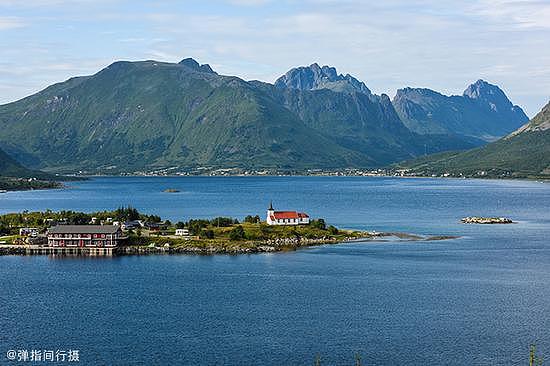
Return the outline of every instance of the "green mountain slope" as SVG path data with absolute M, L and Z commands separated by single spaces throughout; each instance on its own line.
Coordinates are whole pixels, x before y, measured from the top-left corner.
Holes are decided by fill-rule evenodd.
M 248 83 L 238 78 L 217 75 L 208 68 L 197 69 L 185 59 L 181 64 L 158 63 L 153 61 L 137 62 L 118 62 L 90 77 L 76 78 L 50 87 L 41 92 L 17 102 L 0 107 L 0 139 L 11 152 L 29 165 L 60 171 L 76 170 L 120 172 L 173 166 L 194 167 L 209 165 L 221 166 L 288 167 L 302 168 L 310 166 L 334 167 L 368 165 L 370 159 L 337 144 L 309 129 L 294 115 Z
M 315 65 L 291 70 L 273 85 L 259 82 L 248 82 L 235 77 L 219 75 L 207 65 L 201 65 L 192 59 L 186 59 L 177 64 L 152 61 L 130 62 L 116 62 L 94 75 L 69 79 L 21 100 L 0 106 L 0 141 L 6 152 L 28 167 L 58 172 L 121 173 L 173 168 L 177 170 L 194 169 L 202 167 L 261 169 L 265 168 L 300 169 L 315 168 L 378 167 L 398 161 L 436 152 L 474 147 L 476 143 L 447 132 L 421 135 L 411 131 L 402 123 L 389 98 L 372 94 L 365 84 L 349 75 L 338 75 L 334 68 Z
M 409 169 L 416 174 L 427 175 L 449 174 L 455 176 L 515 177 L 520 178 L 550 178 L 550 102 L 529 123 L 510 135 L 486 146 L 459 153 L 448 153 L 438 154 L 399 164 L 399 167 Z

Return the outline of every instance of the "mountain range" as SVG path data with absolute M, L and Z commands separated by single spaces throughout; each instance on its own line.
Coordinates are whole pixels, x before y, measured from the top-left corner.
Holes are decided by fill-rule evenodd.
M 115 62 L 94 75 L 71 78 L 18 101 L 0 106 L 0 147 L 27 167 L 55 172 L 120 173 L 170 168 L 183 169 L 206 167 L 260 169 L 334 169 L 350 167 L 371 168 L 442 151 L 469 149 L 517 129 L 527 118 L 521 109 L 513 105 L 498 87 L 479 81 L 468 88 L 462 97 L 449 97 L 424 89 L 402 89 L 392 103 L 388 95 L 374 95 L 365 84 L 352 76 L 338 74 L 335 68 L 315 64 L 290 70 L 273 84 L 217 74 L 210 66 L 189 58 L 177 63 L 151 61 Z M 456 118 L 454 110 L 462 117 Z
M 466 139 L 475 139 L 483 141 L 493 141 L 511 132 L 530 120 L 520 107 L 512 104 L 501 89 L 483 80 L 479 80 L 467 87 L 462 96 L 446 96 L 432 90 L 419 88 L 407 88 L 398 90 L 393 102 L 395 108 L 405 125 L 411 130 L 420 134 L 435 134 L 448 133 L 461 136 Z
M 463 152 L 448 152 L 425 157 L 399 164 L 400 168 L 408 169 L 417 175 L 434 175 L 468 176 L 506 178 L 550 178 L 550 103 L 548 103 L 531 121 L 507 136 L 497 141 L 484 146 Z

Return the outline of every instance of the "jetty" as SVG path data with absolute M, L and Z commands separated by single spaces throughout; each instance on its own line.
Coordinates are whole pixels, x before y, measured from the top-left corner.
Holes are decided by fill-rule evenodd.
M 0 255 L 42 255 L 65 256 L 112 256 L 117 254 L 117 248 L 111 247 L 106 248 L 96 247 L 85 248 L 81 247 L 52 247 L 44 245 L 23 245 L 11 244 L 6 245 L 0 245 Z

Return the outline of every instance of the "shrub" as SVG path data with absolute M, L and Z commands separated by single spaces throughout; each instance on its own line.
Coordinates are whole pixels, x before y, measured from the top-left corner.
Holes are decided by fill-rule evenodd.
M 240 224 L 239 226 L 237 226 L 230 231 L 229 236 L 230 240 L 240 240 L 245 238 L 245 233 L 243 228 Z
M 325 230 L 326 230 L 326 224 L 324 219 L 316 219 L 318 220 L 313 220 L 310 222 L 310 226 L 311 226 L 318 229 Z
M 205 237 L 209 239 L 213 239 L 214 237 L 214 231 L 210 229 L 202 229 L 200 237 Z

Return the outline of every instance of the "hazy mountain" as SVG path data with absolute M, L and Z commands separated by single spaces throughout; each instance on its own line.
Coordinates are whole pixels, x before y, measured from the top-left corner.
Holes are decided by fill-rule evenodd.
M 528 124 L 506 137 L 482 147 L 459 153 L 442 153 L 400 164 L 403 167 L 410 168 L 417 173 L 426 175 L 447 173 L 454 175 L 498 177 L 517 177 L 550 178 L 550 102 Z
M 447 134 L 424 136 L 414 133 L 407 129 L 398 116 L 388 96 L 384 95 L 380 96 L 359 91 L 337 92 L 331 89 L 301 90 L 303 89 L 274 87 L 269 84 L 262 84 L 266 91 L 272 95 L 274 99 L 296 114 L 308 127 L 315 130 L 339 144 L 353 150 L 369 156 L 379 165 L 401 160 L 416 156 L 442 151 L 471 148 L 477 145 L 456 138 Z
M 512 132 L 527 122 L 528 118 L 520 107 L 513 105 L 500 88 L 481 80 L 479 80 L 467 88 L 461 96 L 446 96 L 429 89 L 407 88 L 398 90 L 393 102 L 397 112 L 407 127 L 420 134 L 436 134 L 447 133 L 469 138 L 491 141 L 495 140 Z

